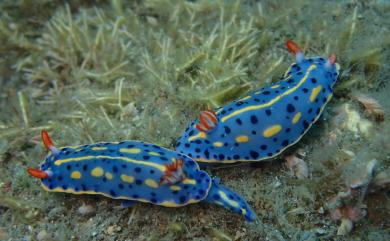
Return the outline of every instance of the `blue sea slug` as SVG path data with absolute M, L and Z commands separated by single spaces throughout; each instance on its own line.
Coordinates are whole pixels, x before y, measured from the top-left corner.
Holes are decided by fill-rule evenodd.
M 281 80 L 267 87 L 256 90 L 239 99 L 232 102 L 214 111 L 210 110 L 202 112 L 197 119 L 190 124 L 176 143 L 176 150 L 199 162 L 220 163 L 229 163 L 245 161 L 259 161 L 274 157 L 282 152 L 287 148 L 299 141 L 302 137 L 318 119 L 325 107 L 332 97 L 333 87 L 339 75 L 339 66 L 336 62 L 336 57 L 333 53 L 328 59 L 320 57 L 305 58 L 297 45 L 291 41 L 287 41 L 286 46 L 296 57 L 296 62 L 290 66 Z
M 31 176 L 41 179 L 42 187 L 49 192 L 62 192 L 76 194 L 99 194 L 110 198 L 124 200 L 124 204 L 130 205 L 134 202 L 144 202 L 167 207 L 179 207 L 203 201 L 220 205 L 236 213 L 244 215 L 247 220 L 252 221 L 257 217 L 254 212 L 244 199 L 236 193 L 220 184 L 217 178 L 212 179 L 205 171 L 200 170 L 198 164 L 187 156 L 156 145 L 137 141 L 124 141 L 116 143 L 100 143 L 71 147 L 55 148 L 47 132 L 42 130 L 42 138 L 46 148 L 50 151 L 40 169 L 29 168 L 28 172 Z

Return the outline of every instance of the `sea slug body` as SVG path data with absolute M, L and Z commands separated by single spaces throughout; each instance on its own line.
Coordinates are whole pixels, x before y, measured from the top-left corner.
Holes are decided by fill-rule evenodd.
M 321 57 L 305 58 L 297 45 L 291 41 L 287 41 L 287 47 L 296 57 L 296 62 L 290 66 L 281 80 L 267 87 L 256 90 L 239 99 L 232 102 L 215 111 L 209 110 L 201 113 L 198 118 L 191 123 L 176 143 L 176 151 L 184 154 L 199 162 L 218 163 L 230 163 L 244 161 L 259 161 L 275 157 L 287 148 L 299 141 L 302 137 L 318 119 L 333 94 L 333 87 L 339 75 L 339 67 L 336 62 L 336 56 L 332 55 L 327 59 Z

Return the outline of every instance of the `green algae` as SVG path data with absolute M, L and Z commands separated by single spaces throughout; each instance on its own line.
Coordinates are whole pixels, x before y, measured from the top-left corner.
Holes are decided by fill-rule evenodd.
M 389 4 L 384 1 L 355 2 L 319 1 L 206 1 L 151 0 L 143 1 L 70 1 L 67 6 L 61 1 L 36 1 L 20 0 L 0 2 L 0 84 L 0 151 L 1 183 L 11 183 L 11 188 L 0 187 L 13 201 L 28 200 L 43 210 L 42 215 L 34 216 L 30 230 L 19 217 L 21 212 L 9 203 L 0 207 L 0 228 L 6 230 L 13 239 L 34 238 L 42 229 L 54 235 L 57 240 L 124 240 L 131 237 L 135 240 L 209 240 L 224 237 L 246 240 L 293 240 L 336 239 L 337 223 L 331 221 L 327 210 L 319 212 L 329 199 L 345 188 L 345 176 L 354 175 L 349 168 L 376 158 L 387 171 L 389 167 L 389 141 L 390 126 L 386 115 L 383 123 L 375 123 L 369 134 L 354 133 L 341 126 L 346 117 L 338 110 L 344 103 L 352 101 L 351 92 L 369 93 L 379 101 L 387 114 L 390 109 L 388 98 L 389 54 L 390 35 L 385 30 L 389 24 Z M 307 55 L 327 55 L 335 51 L 343 70 L 335 91 L 335 97 L 321 119 L 293 150 L 304 149 L 311 173 L 310 180 L 294 180 L 278 160 L 255 169 L 247 165 L 237 168 L 211 169 L 212 174 L 222 177 L 224 183 L 243 195 L 254 208 L 260 218 L 257 223 L 247 224 L 237 216 L 215 207 L 199 204 L 177 210 L 144 205 L 125 210 L 113 209 L 118 203 L 108 199 L 44 193 L 36 181 L 30 178 L 24 170 L 28 166 L 37 166 L 43 158 L 45 151 L 39 140 L 39 130 L 47 128 L 57 146 L 130 139 L 139 139 L 172 148 L 175 140 L 199 111 L 209 107 L 217 107 L 243 95 L 248 91 L 277 80 L 293 60 L 283 46 L 287 37 L 297 41 Z M 350 235 L 350 240 L 359 237 L 385 239 L 390 226 L 379 214 L 361 220 Z M 97 207 L 96 215 L 87 218 L 80 215 L 77 210 L 85 200 Z M 345 151 L 349 151 L 362 158 L 349 159 Z M 381 201 L 389 202 L 388 192 L 382 192 Z M 353 106 L 354 110 L 363 114 L 359 107 Z

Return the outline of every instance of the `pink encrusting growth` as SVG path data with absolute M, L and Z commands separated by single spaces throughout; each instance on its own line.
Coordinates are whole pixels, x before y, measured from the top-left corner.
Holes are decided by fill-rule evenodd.
M 215 128 L 215 127 L 218 122 L 217 116 L 216 115 L 214 111 L 210 110 L 206 111 L 202 111 L 199 116 L 199 123 L 194 127 L 200 131 L 202 131 L 207 132 Z

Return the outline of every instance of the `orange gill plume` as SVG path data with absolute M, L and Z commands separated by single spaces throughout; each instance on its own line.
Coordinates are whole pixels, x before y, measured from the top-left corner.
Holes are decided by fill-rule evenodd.
M 202 111 L 199 116 L 199 120 L 198 124 L 194 127 L 200 131 L 207 132 L 215 128 L 215 127 L 218 122 L 217 117 L 214 111 L 210 110 L 206 111 Z
M 186 178 L 186 176 L 183 169 L 184 161 L 181 159 L 175 159 L 173 162 L 173 163 L 165 165 L 166 169 L 164 174 L 161 178 L 160 181 L 160 185 L 169 184 L 169 185 L 174 184 L 181 181 Z

